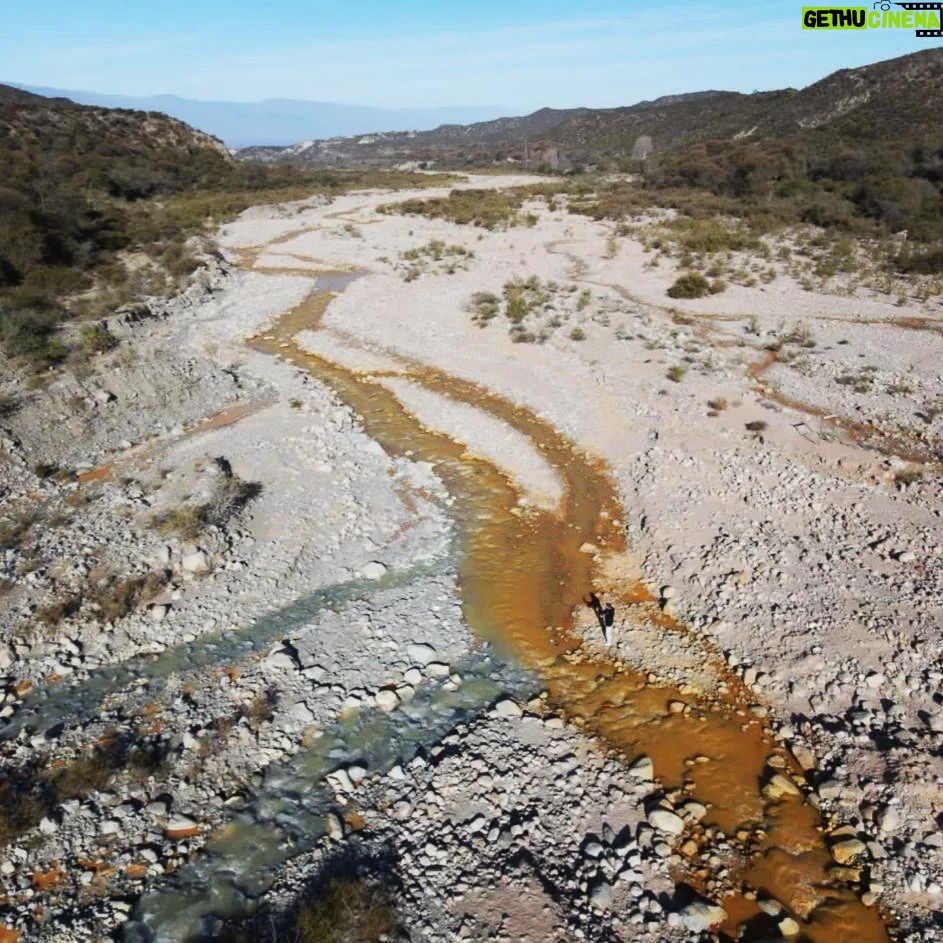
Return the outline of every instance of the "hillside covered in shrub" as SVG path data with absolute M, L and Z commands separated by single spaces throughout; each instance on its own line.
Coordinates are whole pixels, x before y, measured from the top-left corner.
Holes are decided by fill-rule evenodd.
M 170 292 L 198 265 L 186 243 L 191 236 L 255 203 L 303 197 L 314 191 L 331 192 L 362 182 L 366 175 L 280 165 L 271 167 L 234 161 L 219 140 L 159 113 L 79 106 L 65 99 L 47 99 L 0 85 L 0 321 L 0 344 L 7 355 L 24 358 L 40 369 L 64 359 L 69 353 L 57 336 L 57 327 L 69 317 L 92 317 L 139 297 Z

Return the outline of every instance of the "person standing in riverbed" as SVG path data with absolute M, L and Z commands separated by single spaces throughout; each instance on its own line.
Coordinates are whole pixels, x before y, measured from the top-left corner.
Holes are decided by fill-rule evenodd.
M 584 600 L 588 606 L 593 609 L 599 623 L 606 645 L 611 644 L 615 610 L 613 605 L 608 601 L 604 607 L 596 593 L 590 593 Z
M 611 645 L 615 611 L 614 606 L 608 601 L 602 611 L 602 616 L 604 640 L 607 645 Z
M 588 595 L 588 597 L 584 597 L 584 601 L 589 607 L 593 609 L 602 630 L 605 632 L 605 627 L 604 610 L 600 600 L 597 594 L 593 592 Z

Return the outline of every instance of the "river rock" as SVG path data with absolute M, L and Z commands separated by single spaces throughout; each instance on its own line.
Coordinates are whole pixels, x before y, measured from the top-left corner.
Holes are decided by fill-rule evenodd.
M 417 665 L 426 666 L 435 659 L 436 652 L 433 646 L 425 643 L 412 643 L 407 646 L 406 653 L 407 659 Z
M 684 803 L 680 810 L 684 816 L 694 821 L 698 822 L 705 818 L 708 812 L 707 807 L 698 801 L 691 800 Z
M 505 717 L 521 717 L 523 712 L 519 705 L 514 701 L 510 699 L 504 699 L 496 703 L 495 708 L 495 712 L 498 716 Z
M 679 913 L 683 925 L 692 932 L 703 933 L 726 919 L 728 913 L 720 906 L 705 900 L 696 900 L 685 906 Z
M 801 795 L 800 790 L 790 777 L 783 774 L 774 774 L 763 788 L 763 794 L 771 799 L 779 799 L 788 796 L 797 796 Z
M 880 831 L 886 834 L 895 832 L 900 827 L 901 818 L 899 810 L 894 806 L 888 806 L 877 814 L 877 823 Z
M 654 778 L 654 767 L 651 758 L 647 756 L 642 756 L 637 759 L 629 766 L 628 771 L 629 775 L 635 779 L 645 781 L 652 781 Z
M 612 907 L 613 895 L 612 885 L 606 880 L 602 878 L 597 878 L 590 887 L 589 896 L 589 901 L 592 907 L 598 910 L 606 910 Z
M 327 781 L 331 786 L 335 793 L 348 794 L 353 790 L 353 783 L 346 769 L 339 769 L 330 773 L 325 777 Z
M 811 749 L 800 743 L 792 743 L 791 748 L 793 755 L 803 770 L 807 772 L 815 768 L 817 760 Z
M 335 841 L 340 841 L 344 836 L 344 824 L 340 817 L 335 812 L 329 812 L 325 819 L 325 830 L 329 838 Z
M 674 836 L 680 835 L 684 829 L 684 823 L 680 816 L 669 810 L 660 807 L 652 810 L 648 815 L 647 820 L 652 827 L 664 833 Z
M 375 694 L 375 700 L 377 707 L 384 711 L 389 712 L 395 710 L 400 702 L 400 698 L 394 690 L 388 689 L 383 689 Z
M 183 556 L 181 564 L 183 570 L 194 575 L 198 575 L 205 574 L 209 569 L 209 558 L 206 551 L 198 550 Z
M 361 572 L 364 578 L 372 580 L 378 580 L 386 574 L 387 570 L 386 565 L 378 561 L 370 561 L 362 567 Z
M 197 823 L 193 819 L 181 814 L 174 814 L 170 818 L 165 828 L 165 834 L 168 839 L 173 840 L 178 840 L 190 837 L 194 837 L 200 834 L 200 829 Z
M 836 862 L 842 865 L 850 864 L 860 857 L 865 855 L 867 851 L 866 845 L 861 841 L 854 838 L 850 838 L 838 842 L 831 847 L 831 852 L 832 856 Z

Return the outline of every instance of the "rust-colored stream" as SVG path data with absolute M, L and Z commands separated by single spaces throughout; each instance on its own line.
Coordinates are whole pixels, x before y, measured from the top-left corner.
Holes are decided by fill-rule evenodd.
M 704 654 L 729 693 L 724 698 L 683 694 L 669 686 L 652 684 L 633 666 L 587 649 L 573 630 L 573 612 L 592 589 L 617 599 L 631 618 L 649 621 L 664 633 L 686 631 L 661 613 L 645 588 L 626 576 L 622 507 L 605 465 L 588 457 L 553 427 L 530 411 L 472 382 L 393 356 L 404 365 L 401 375 L 433 391 L 477 407 L 529 437 L 566 486 L 563 507 L 556 513 L 520 506 L 518 491 L 503 473 L 450 438 L 422 426 L 379 381 L 304 350 L 294 339 L 300 331 L 316 329 L 333 295 L 329 288 L 315 291 L 250 343 L 255 349 L 284 358 L 321 380 L 362 417 L 365 431 L 390 454 L 431 462 L 455 501 L 450 509 L 461 539 L 460 581 L 465 617 L 471 629 L 544 677 L 552 705 L 625 760 L 646 753 L 665 787 L 710 806 L 704 824 L 690 827 L 685 835 L 705 843 L 704 825 L 718 826 L 730 839 L 739 828 L 748 831 L 733 895 L 724 902 L 732 917 L 723 929 L 732 938 L 759 913 L 751 893 L 777 897 L 799 921 L 807 943 L 885 943 L 890 938 L 877 911 L 864 907 L 853 891 L 830 873 L 833 866 L 815 813 L 798 798 L 770 801 L 760 789 L 772 772 L 766 761 L 775 754 L 798 779 L 798 768 L 746 709 L 746 694 L 715 652 Z M 709 887 L 714 875 L 696 860 L 677 877 L 699 887 Z M 687 713 L 669 712 L 671 700 L 689 704 Z M 580 549 L 588 542 L 599 548 L 595 557 Z M 331 272 L 339 288 L 345 275 Z M 314 276 L 309 269 L 291 273 Z

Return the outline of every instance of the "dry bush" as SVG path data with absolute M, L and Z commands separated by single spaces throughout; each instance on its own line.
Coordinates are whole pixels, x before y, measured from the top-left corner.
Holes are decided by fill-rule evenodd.
M 166 536 L 175 535 L 187 539 L 194 539 L 202 533 L 208 524 L 207 507 L 203 505 L 196 505 L 182 504 L 163 513 L 155 519 L 155 525 L 159 533 Z
M 0 550 L 22 549 L 25 545 L 31 529 L 39 519 L 39 515 L 31 511 L 16 517 L 0 520 Z
M 257 482 L 247 482 L 235 475 L 225 457 L 214 459 L 219 474 L 212 494 L 208 500 L 199 504 L 182 504 L 156 517 L 154 521 L 157 530 L 164 535 L 174 534 L 185 539 L 195 539 L 209 526 L 222 527 L 262 493 L 262 485 Z
M 98 586 L 88 594 L 87 600 L 96 604 L 98 613 L 102 621 L 114 622 L 129 614 L 140 606 L 149 602 L 159 594 L 167 584 L 169 578 L 166 571 L 153 571 L 148 573 L 131 576 L 122 579 L 113 575 L 100 582 Z
M 273 718 L 276 699 L 274 691 L 264 691 L 248 703 L 241 707 L 241 713 L 248 721 L 250 729 L 257 732 L 265 723 L 270 722 Z
M 0 782 L 0 847 L 16 842 L 25 834 L 37 826 L 47 810 L 48 801 L 43 791 L 43 784 L 34 768 L 26 768 L 5 770 Z
M 286 938 L 284 943 L 376 943 L 395 932 L 397 923 L 395 911 L 386 893 L 362 880 L 337 878 L 331 880 L 321 897 L 302 907 L 297 916 L 294 928 Z
M 55 777 L 54 785 L 58 801 L 76 798 L 80 799 L 88 796 L 91 792 L 105 789 L 110 782 L 115 771 L 106 751 L 97 748 L 92 754 L 81 756 L 73 760 Z
M 79 611 L 82 601 L 81 597 L 77 595 L 72 595 L 55 600 L 37 609 L 35 616 L 36 621 L 47 628 L 53 628 L 66 619 Z

